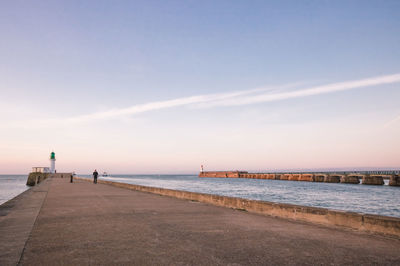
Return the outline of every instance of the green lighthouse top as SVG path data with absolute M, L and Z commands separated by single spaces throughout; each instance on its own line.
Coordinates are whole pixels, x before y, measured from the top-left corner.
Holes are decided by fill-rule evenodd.
M 50 159 L 55 159 L 55 153 L 53 152 L 51 152 Z

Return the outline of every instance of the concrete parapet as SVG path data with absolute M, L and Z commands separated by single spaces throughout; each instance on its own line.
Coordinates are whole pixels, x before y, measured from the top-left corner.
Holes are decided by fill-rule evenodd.
M 65 172 L 67 173 L 56 173 L 50 174 L 50 177 L 55 178 L 70 178 L 71 174 L 72 175 L 74 174 L 70 172 Z
M 291 174 L 288 179 L 290 181 L 299 181 L 300 177 L 301 179 L 301 174 Z
M 267 180 L 268 179 L 275 180 L 277 175 L 275 174 L 265 174 Z
M 361 180 L 364 176 L 365 175 L 351 174 L 349 175 L 345 175 L 340 178 L 340 183 L 346 183 L 355 184 L 359 184 L 360 182 L 360 178 Z
M 43 173 L 37 172 L 33 172 L 28 175 L 28 176 L 26 185 L 31 186 L 36 186 L 34 185 L 38 184 L 49 177 L 50 173 Z
M 199 177 L 205 177 L 224 178 L 237 178 L 242 177 L 239 175 L 245 174 L 248 172 L 240 171 L 208 171 L 206 172 L 201 172 L 199 173 Z
M 301 178 L 300 176 L 299 181 L 301 181 L 314 182 L 314 174 L 301 174 Z
M 351 212 L 330 210 L 321 208 L 294 205 L 290 204 L 277 203 L 262 201 L 215 195 L 191 192 L 150 187 L 100 180 L 97 182 L 118 187 L 157 194 L 167 196 L 183 199 L 202 202 L 220 206 L 243 210 L 255 213 L 296 220 L 332 226 L 341 226 L 358 230 L 392 235 L 400 237 L 400 218 L 389 217 L 376 215 L 368 215 Z M 84 178 L 76 178 L 90 182 L 91 180 Z
M 335 174 L 331 175 L 326 175 L 324 179 L 324 182 L 329 183 L 339 183 L 341 178 L 344 176 L 342 175 L 338 175 Z
M 28 175 L 28 176 L 26 185 L 30 186 L 34 186 L 37 184 L 50 177 L 53 178 L 70 178 L 70 176 L 74 173 L 47 173 L 33 172 Z
M 400 186 L 400 176 L 398 175 L 392 175 L 390 178 L 389 185 L 392 186 Z
M 249 173 L 245 171 L 209 171 L 205 172 L 200 172 L 199 177 L 229 178 L 240 178 L 263 179 L 279 180 L 300 181 L 316 182 L 337 183 L 342 183 L 359 184 L 361 179 L 363 180 L 362 184 L 373 185 L 384 185 L 383 179 L 390 179 L 389 185 L 394 186 L 400 186 L 400 180 L 399 175 L 371 175 L 354 173 L 344 174 L 326 173 L 322 174 L 304 173 L 278 173 L 280 174 L 272 173 Z M 55 177 L 60 177 L 64 174 L 67 175 L 72 173 L 58 173 L 56 174 L 51 174 Z M 34 181 L 28 181 L 32 183 Z
M 255 179 L 264 179 L 263 176 L 264 178 L 264 174 L 255 174 Z
M 380 175 L 365 175 L 362 180 L 362 184 L 367 185 L 383 185 L 384 183 L 384 179 L 383 181 L 384 176 Z
M 324 182 L 325 178 L 329 175 L 323 174 L 315 174 L 314 177 L 314 182 Z
M 363 217 L 363 230 L 374 232 L 379 232 L 387 234 L 400 236 L 399 234 L 400 228 L 399 218 L 382 216 L 376 215 L 372 215 L 364 214 Z

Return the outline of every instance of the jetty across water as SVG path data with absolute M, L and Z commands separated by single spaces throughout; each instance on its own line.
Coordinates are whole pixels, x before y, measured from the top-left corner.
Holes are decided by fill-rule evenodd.
M 103 181 L 98 184 L 92 184 L 89 180 L 77 179 L 71 184 L 67 178 L 50 177 L 0 207 L 0 265 L 91 265 L 101 264 L 174 265 L 178 264 L 191 265 L 220 265 L 235 264 L 239 265 L 282 264 L 331 264 L 335 265 L 352 264 L 398 264 L 400 260 L 400 237 L 357 231 L 335 226 L 327 226 L 257 214 L 242 209 L 221 207 L 229 199 L 216 196 L 215 201 L 220 201 L 221 206 L 217 206 L 197 200 L 183 199 L 184 193 Z
M 389 179 L 389 186 L 400 186 L 400 171 L 375 171 L 353 172 L 327 172 L 321 173 L 299 172 L 277 173 L 249 173 L 246 171 L 201 171 L 199 177 L 231 178 L 240 178 L 263 179 L 281 180 L 298 181 L 314 182 L 337 183 L 359 184 L 361 179 L 362 184 L 369 185 L 384 185 L 384 179 Z

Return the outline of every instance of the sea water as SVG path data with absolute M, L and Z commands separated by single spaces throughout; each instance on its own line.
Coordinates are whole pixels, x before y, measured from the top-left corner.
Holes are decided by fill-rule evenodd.
M 340 210 L 389 216 L 400 217 L 400 187 L 388 186 L 388 180 L 385 180 L 385 185 L 379 186 L 356 184 L 325 183 L 278 180 L 249 179 L 235 178 L 199 178 L 195 175 L 115 175 L 106 177 L 98 177 L 100 179 L 131 184 L 203 193 L 243 198 L 248 199 L 292 204 Z
M 29 188 L 26 184 L 27 180 L 27 175 L 0 175 L 0 205 L 9 200 L 13 198 L 23 192 Z

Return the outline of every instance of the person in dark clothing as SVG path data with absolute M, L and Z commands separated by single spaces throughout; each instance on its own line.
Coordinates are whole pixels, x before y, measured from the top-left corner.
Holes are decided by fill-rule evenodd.
M 97 184 L 97 180 L 98 174 L 97 170 L 95 169 L 93 173 L 94 183 Z
M 73 174 L 71 174 L 70 179 L 70 183 L 73 183 Z

